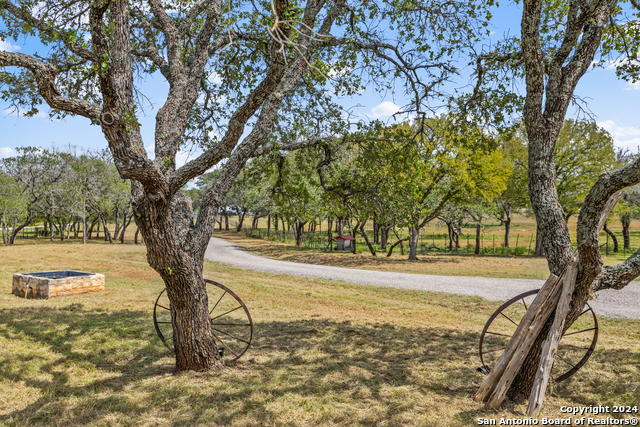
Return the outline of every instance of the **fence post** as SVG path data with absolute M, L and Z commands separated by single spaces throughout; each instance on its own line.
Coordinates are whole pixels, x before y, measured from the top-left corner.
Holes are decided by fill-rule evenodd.
M 517 237 L 515 250 L 514 255 L 517 256 L 518 243 L 519 239 L 519 235 L 518 233 Z

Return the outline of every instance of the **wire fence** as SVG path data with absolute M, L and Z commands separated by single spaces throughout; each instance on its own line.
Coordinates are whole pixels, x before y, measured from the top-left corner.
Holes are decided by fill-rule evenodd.
M 459 236 L 458 244 L 450 244 L 448 233 L 420 232 L 418 240 L 417 253 L 447 253 L 470 254 L 476 253 L 476 237 L 474 233 L 464 233 Z M 535 253 L 535 240 L 533 235 L 522 236 L 517 234 L 511 238 L 511 247 L 505 247 L 503 240 L 493 235 L 489 238 L 481 234 L 478 250 L 479 254 L 492 255 L 528 256 Z M 330 241 L 326 231 L 316 232 L 304 231 L 301 237 L 300 247 L 306 249 L 314 249 L 329 252 L 338 251 L 335 238 Z M 296 244 L 296 238 L 293 231 L 246 227 L 242 229 L 247 236 L 281 243 Z M 400 231 L 397 236 L 390 236 L 386 249 L 382 250 L 380 244 L 373 244 L 374 238 L 372 230 L 367 230 L 367 237 L 376 251 L 387 251 L 393 243 L 400 239 L 406 238 L 408 234 Z M 363 237 L 359 233 L 356 237 L 356 249 L 365 251 L 369 250 Z M 409 241 L 403 241 L 404 250 L 409 251 Z M 401 245 L 397 245 L 393 251 L 401 251 Z
M 16 239 L 25 239 L 41 237 L 49 237 L 49 231 L 43 227 L 33 226 L 31 227 L 25 227 L 20 230 L 16 236 Z M 0 231 L 0 233 L 4 232 L 7 237 L 12 234 L 14 229 L 10 227 Z M 59 235 L 59 231 L 55 230 L 53 235 Z

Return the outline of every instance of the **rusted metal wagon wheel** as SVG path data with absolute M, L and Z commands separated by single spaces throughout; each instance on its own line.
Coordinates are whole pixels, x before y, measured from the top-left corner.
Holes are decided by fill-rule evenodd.
M 481 334 L 479 344 L 479 354 L 482 366 L 479 370 L 488 371 L 493 367 L 502 353 L 525 313 L 540 289 L 535 289 L 516 296 L 507 301 L 498 308 L 487 321 Z M 579 317 L 565 333 L 560 340 L 552 372 L 553 379 L 556 383 L 567 379 L 580 369 L 587 361 L 595 348 L 598 336 L 598 324 L 596 316 L 590 305 L 586 303 L 586 307 Z
M 218 348 L 223 350 L 223 355 L 231 361 L 236 361 L 244 354 L 250 345 L 253 334 L 253 323 L 248 309 L 241 299 L 232 291 L 219 283 L 204 278 L 207 288 L 209 311 L 213 334 Z M 156 300 L 153 313 L 154 326 L 159 337 L 164 344 L 171 352 L 175 353 L 173 345 L 173 330 L 170 311 L 170 302 L 164 288 Z

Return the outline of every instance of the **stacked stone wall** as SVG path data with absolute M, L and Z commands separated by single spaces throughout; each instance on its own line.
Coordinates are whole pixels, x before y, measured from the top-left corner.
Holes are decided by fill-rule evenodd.
M 104 274 L 92 274 L 88 275 L 67 277 L 56 279 L 44 278 L 18 273 L 13 275 L 12 292 L 15 295 L 24 298 L 26 292 L 26 298 L 47 298 L 70 295 L 89 292 L 95 292 L 104 290 L 105 282 Z

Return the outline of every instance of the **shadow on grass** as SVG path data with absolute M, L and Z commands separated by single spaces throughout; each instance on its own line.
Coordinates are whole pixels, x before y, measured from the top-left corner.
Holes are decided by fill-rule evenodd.
M 61 309 L 6 309 L 0 311 L 0 339 L 11 343 L 10 351 L 0 354 L 0 382 L 36 389 L 40 395 L 27 405 L 0 416 L 0 424 L 81 425 L 92 423 L 100 425 L 340 425 L 472 425 L 475 418 L 495 413 L 481 406 L 469 409 L 470 399 L 483 377 L 475 371 L 478 334 L 437 327 L 410 328 L 384 323 L 366 325 L 320 319 L 256 323 L 253 345 L 242 360 L 221 373 L 184 373 L 170 376 L 174 363 L 154 333 L 150 313 L 125 311 L 107 313 L 85 310 L 77 303 Z M 566 387 L 555 390 L 560 397 L 587 404 L 595 403 L 588 393 L 607 393 L 607 398 L 622 403 L 631 398 L 640 399 L 639 391 L 618 387 L 620 376 L 606 375 L 596 369 L 587 372 L 582 380 L 597 379 L 593 386 L 571 380 Z M 599 368 L 608 367 L 607 358 L 625 361 L 629 370 L 638 369 L 639 354 L 617 350 L 593 354 Z M 522 416 L 513 404 L 506 404 L 506 410 Z
M 158 366 L 157 362 L 166 355 L 153 332 L 153 325 L 149 313 L 125 310 L 113 312 L 104 312 L 97 310 L 86 311 L 82 304 L 75 303 L 61 308 L 0 309 L 0 339 L 9 344 L 0 355 L 0 381 L 6 384 L 16 384 L 40 391 L 41 397 L 24 408 L 0 417 L 0 424 L 21 419 L 49 419 L 41 409 L 52 405 L 65 409 L 66 401 L 105 393 L 113 395 L 97 399 L 126 401 L 125 389 L 140 379 L 172 371 L 173 366 Z M 67 421 L 72 424 L 83 424 L 90 419 L 89 415 L 76 418 L 68 417 Z M 92 405 L 101 406 L 99 401 L 93 400 Z

